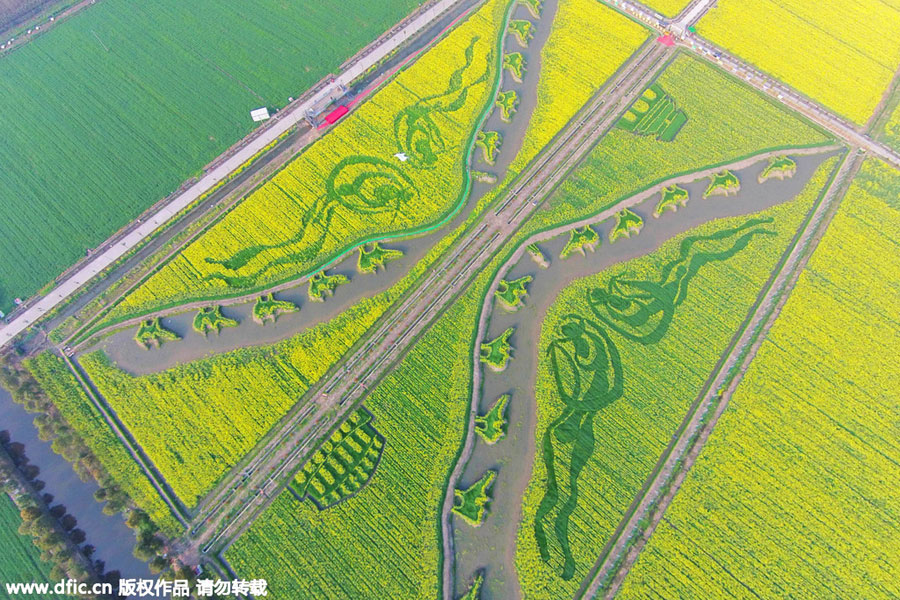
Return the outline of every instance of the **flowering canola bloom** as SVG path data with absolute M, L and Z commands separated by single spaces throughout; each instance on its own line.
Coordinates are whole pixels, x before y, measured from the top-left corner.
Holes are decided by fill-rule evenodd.
M 861 125 L 871 116 L 900 64 L 900 3 L 896 0 L 824 0 L 816 3 L 805 0 L 723 0 L 698 23 L 698 33 L 755 65 L 839 114 Z
M 111 317 L 135 313 L 184 300 L 239 294 L 302 275 L 372 238 L 413 231 L 441 221 L 459 205 L 467 179 L 464 160 L 472 135 L 492 93 L 497 72 L 496 47 L 503 14 L 494 2 L 475 13 L 376 94 L 252 194 L 121 303 Z M 398 152 L 408 156 L 404 162 L 394 157 Z
M 387 441 L 383 458 L 370 483 L 353 499 L 321 513 L 308 505 L 299 504 L 288 494 L 282 494 L 227 551 L 227 559 L 239 574 L 267 577 L 273 592 L 286 597 L 435 598 L 440 548 L 435 532 L 448 468 L 457 452 L 464 427 L 471 374 L 472 334 L 476 326 L 478 305 L 489 283 L 495 262 L 457 303 L 419 340 L 401 364 L 375 388 L 366 403 Z M 541 55 L 537 106 L 531 118 L 524 143 L 514 163 L 520 169 L 536 155 L 619 66 L 648 37 L 644 29 L 593 0 L 560 0 L 557 16 Z M 583 22 L 573 29 L 559 25 L 560 19 L 576 19 L 583 8 Z M 342 569 L 322 569 L 321 564 L 341 564 Z M 587 60 L 593 69 L 582 69 Z M 464 230 L 462 226 L 445 240 Z M 584 30 L 592 35 L 578 38 Z
M 538 101 L 519 153 L 510 168 L 510 172 L 518 172 L 534 157 L 589 99 L 596 91 L 649 36 L 647 29 L 595 0 L 570 0 L 560 2 L 547 42 L 541 52 L 541 75 L 537 91 Z
M 796 597 L 886 599 L 900 597 L 900 565 L 887 557 L 900 557 L 900 536 L 897 525 L 900 514 L 900 449 L 896 443 L 900 432 L 900 375 L 895 364 L 900 351 L 900 329 L 896 317 L 900 289 L 895 284 L 900 273 L 900 205 L 896 201 L 900 178 L 895 172 L 878 182 L 879 164 L 870 160 L 864 165 L 698 459 L 617 596 L 628 600 L 651 597 L 758 598 L 782 597 L 787 589 Z

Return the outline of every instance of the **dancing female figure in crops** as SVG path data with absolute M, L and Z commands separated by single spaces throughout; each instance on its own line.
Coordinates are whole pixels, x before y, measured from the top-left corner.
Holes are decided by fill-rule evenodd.
M 535 515 L 534 532 L 542 560 L 550 562 L 552 542 L 547 530 L 552 522 L 552 532 L 563 558 L 561 577 L 567 580 L 574 576 L 575 564 L 569 537 L 570 518 L 577 507 L 579 492 L 578 481 L 585 466 L 595 451 L 594 417 L 600 411 L 622 397 L 624 390 L 624 372 L 620 354 L 610 333 L 617 333 L 627 342 L 649 345 L 658 343 L 667 333 L 677 308 L 686 298 L 690 281 L 704 265 L 726 260 L 747 246 L 755 236 L 775 234 L 763 226 L 772 219 L 751 219 L 742 225 L 709 235 L 688 237 L 680 244 L 678 256 L 663 266 L 658 277 L 642 279 L 629 277 L 627 273 L 611 276 L 605 288 L 588 289 L 587 300 L 593 319 L 574 314 L 565 315 L 546 351 L 562 411 L 550 424 L 543 435 L 541 446 L 547 479 L 546 490 Z

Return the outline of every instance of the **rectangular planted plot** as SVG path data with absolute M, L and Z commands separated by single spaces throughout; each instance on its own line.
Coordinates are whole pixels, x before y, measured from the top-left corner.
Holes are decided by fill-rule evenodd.
M 103 0 L 0 59 L 0 114 L 16 116 L 0 120 L 0 197 L 3 201 L 0 235 L 0 310 L 8 310 L 15 297 L 27 297 L 127 222 L 178 187 L 255 126 L 248 112 L 257 107 L 281 108 L 389 28 L 418 4 L 412 0 L 288 3 L 265 0 L 234 2 L 163 0 L 138 6 L 126 0 Z
M 896 317 L 900 291 L 894 284 L 900 272 L 900 215 L 896 201 L 900 178 L 895 171 L 885 178 L 871 160 L 864 165 L 699 456 L 617 596 L 629 600 L 660 597 L 745 598 L 782 597 L 787 589 L 795 597 L 888 599 L 900 596 L 900 566 L 891 558 L 900 555 L 900 458 L 898 416 L 900 329 Z
M 639 99 L 629 108 L 618 122 L 618 127 L 639 135 L 655 135 L 659 141 L 672 141 L 687 120 L 685 113 L 677 108 L 675 101 L 666 93 L 659 84 L 653 84 L 644 91 Z
M 26 366 L 69 426 L 84 442 L 119 487 L 130 497 L 137 507 L 145 511 L 161 530 L 167 535 L 174 536 L 180 534 L 183 530 L 166 503 L 97 408 L 90 401 L 74 376 L 68 369 L 62 359 L 47 350 L 26 362 Z
M 791 86 L 840 115 L 858 124 L 865 123 L 878 105 L 900 63 L 900 4 L 875 0 L 826 0 L 819 2 L 804 0 L 722 0 L 698 23 L 698 33 Z
M 0 560 L 0 586 L 11 583 L 46 582 L 51 582 L 50 574 L 51 566 L 40 559 L 41 552 L 34 544 L 31 536 L 23 535 L 17 531 L 23 522 L 17 507 L 5 493 L 0 493 L 0 545 L 3 549 L 3 556 Z M 11 596 L 7 594 L 5 587 L 0 587 L 0 598 L 7 599 L 15 599 L 26 596 Z M 56 600 L 65 597 L 54 594 L 41 596 L 47 600 Z

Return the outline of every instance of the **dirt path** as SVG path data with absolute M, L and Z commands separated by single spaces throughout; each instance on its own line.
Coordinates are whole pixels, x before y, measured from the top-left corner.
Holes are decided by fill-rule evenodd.
M 681 426 L 629 510 L 604 548 L 599 560 L 583 583 L 578 597 L 591 598 L 601 594 L 612 599 L 665 510 L 703 446 L 752 357 L 746 350 L 761 342 L 764 336 L 759 334 L 773 322 L 826 226 L 832 212 L 859 163 L 858 157 L 848 157 L 839 167 L 834 179 L 786 255 L 781 266 L 761 294 L 754 311 L 749 317 L 686 416 Z M 641 522 L 649 517 L 652 526 L 642 533 Z M 629 540 L 641 535 L 637 544 L 632 547 Z M 714 410 L 710 419 L 705 418 L 710 409 Z M 719 395 L 724 386 L 725 392 Z
M 866 123 L 864 130 L 871 136 L 879 138 L 886 123 L 890 118 L 892 110 L 895 108 L 897 103 L 893 101 L 894 95 L 900 87 L 900 68 L 898 68 L 884 92 L 881 99 Z
M 16 23 L 10 24 L 0 31 L 0 37 L 5 48 L 0 51 L 0 58 L 31 41 L 50 30 L 82 10 L 95 4 L 97 0 L 83 0 L 64 9 L 57 14 L 53 14 L 55 1 L 51 0 L 43 6 L 38 8 L 36 12 Z M 7 39 L 16 31 L 20 31 L 19 35 L 9 44 Z M 23 28 L 29 31 L 22 32 Z

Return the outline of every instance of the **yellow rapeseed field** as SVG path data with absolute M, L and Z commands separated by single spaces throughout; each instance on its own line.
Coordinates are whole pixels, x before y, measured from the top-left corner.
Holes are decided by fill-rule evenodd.
M 559 3 L 548 40 L 541 54 L 541 77 L 537 88 L 538 101 L 520 151 L 510 167 L 510 172 L 517 172 L 529 162 L 575 114 L 597 90 L 650 35 L 647 29 L 596 0 L 572 0 Z
M 436 222 L 457 205 L 467 175 L 463 162 L 465 149 L 495 84 L 497 55 L 496 47 L 508 0 L 491 0 L 421 57 L 251 195 L 120 304 L 113 316 L 133 313 L 190 299 L 234 294 L 308 272 L 341 252 L 374 236 L 403 232 Z
M 864 124 L 874 111 L 900 63 L 900 0 L 778 0 L 720 0 L 717 8 L 712 9 L 698 24 L 698 33 L 771 74 L 837 113 L 857 123 Z
M 684 9 L 690 2 L 690 0 L 645 0 L 641 3 L 651 8 L 668 17 L 674 17 Z
M 862 598 L 874 600 L 900 597 L 900 495 L 900 370 L 900 325 L 897 320 L 900 228 L 900 176 L 870 161 L 864 166 L 697 461 L 617 597 L 627 600 L 649 598 Z

